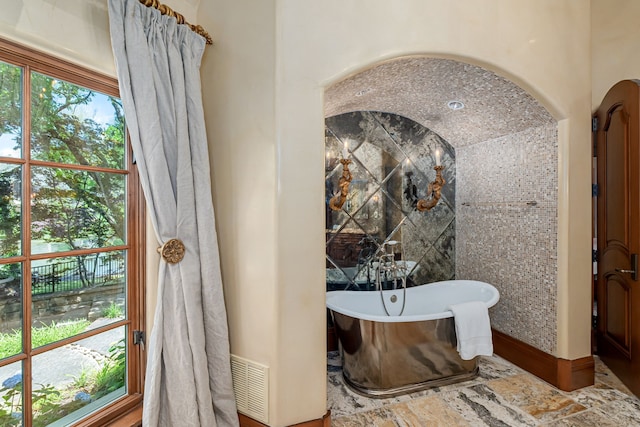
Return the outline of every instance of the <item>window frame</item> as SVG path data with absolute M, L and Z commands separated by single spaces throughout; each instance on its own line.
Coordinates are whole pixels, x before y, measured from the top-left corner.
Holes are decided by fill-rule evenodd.
M 127 380 L 126 394 L 85 417 L 72 424 L 76 427 L 89 427 L 107 424 L 141 407 L 144 387 L 145 355 L 142 346 L 134 343 L 134 331 L 145 331 L 145 270 L 146 214 L 144 198 L 127 133 L 127 156 L 125 165 L 127 180 L 127 244 L 117 247 L 127 251 L 127 319 L 116 323 L 127 326 Z M 0 61 L 23 68 L 23 81 L 29 86 L 31 70 L 111 96 L 120 97 L 117 79 L 0 37 Z M 31 292 L 23 292 L 23 352 L 2 360 L 2 366 L 27 359 L 76 340 L 72 337 L 37 349 L 37 353 L 29 355 L 24 350 L 31 347 L 26 345 L 31 338 L 31 320 Z M 22 224 L 22 254 L 2 259 L 2 263 L 24 263 L 30 255 L 29 235 L 24 231 L 31 226 L 28 202 L 23 199 Z M 30 87 L 25 87 L 22 98 L 22 140 L 30 139 L 30 102 L 26 92 L 30 92 Z M 23 143 L 23 156 L 19 158 L 0 157 L 3 162 L 23 166 L 28 163 L 26 149 Z M 23 404 L 23 423 L 28 426 L 32 424 L 31 404 Z M 30 268 L 23 268 L 24 272 L 22 278 L 23 288 L 32 281 Z M 23 168 L 22 189 L 30 190 L 31 179 Z M 32 388 L 31 380 L 22 382 L 24 396 L 31 395 Z M 31 378 L 31 364 L 23 364 L 23 379 Z M 83 332 L 83 338 L 99 334 L 104 328 Z M 61 252 L 62 257 L 67 252 Z

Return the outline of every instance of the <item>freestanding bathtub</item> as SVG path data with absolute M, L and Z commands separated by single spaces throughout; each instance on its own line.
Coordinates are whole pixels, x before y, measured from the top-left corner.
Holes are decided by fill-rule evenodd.
M 358 393 L 371 397 L 389 397 L 433 387 L 471 379 L 478 374 L 477 358 L 466 361 L 461 359 L 458 353 L 453 313 L 447 308 L 452 304 L 474 301 L 482 301 L 490 308 L 499 300 L 499 291 L 491 285 L 483 282 L 467 280 L 451 280 L 407 288 L 405 294 L 403 289 L 381 291 L 335 291 L 327 293 L 326 303 L 333 316 L 337 335 L 341 346 L 344 378 L 347 384 Z M 404 298 L 406 298 L 404 310 L 400 316 Z

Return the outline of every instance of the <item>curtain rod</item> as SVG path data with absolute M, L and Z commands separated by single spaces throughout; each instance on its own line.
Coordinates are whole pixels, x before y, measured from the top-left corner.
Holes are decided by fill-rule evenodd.
M 148 7 L 152 7 L 160 11 L 161 15 L 167 15 L 176 18 L 178 24 L 184 24 L 189 26 L 191 30 L 202 36 L 206 39 L 206 44 L 211 45 L 213 44 L 213 40 L 206 30 L 200 25 L 194 25 L 187 22 L 182 14 L 178 13 L 172 9 L 170 7 L 160 3 L 156 0 L 139 0 L 139 2 Z

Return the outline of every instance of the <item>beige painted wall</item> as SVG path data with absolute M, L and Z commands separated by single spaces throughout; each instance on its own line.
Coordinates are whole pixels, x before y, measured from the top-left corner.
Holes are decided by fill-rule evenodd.
M 640 17 L 640 2 L 632 0 L 592 0 L 592 73 L 593 77 L 592 92 L 592 110 L 595 111 L 610 88 L 617 82 L 627 79 L 640 79 L 640 28 L 638 24 Z
M 320 417 L 325 410 L 324 339 L 325 311 L 324 307 L 323 164 L 323 93 L 326 86 L 384 59 L 415 53 L 451 57 L 481 65 L 513 80 L 536 96 L 559 120 L 560 144 L 558 322 L 558 357 L 573 359 L 590 354 L 590 214 L 589 126 L 591 87 L 590 62 L 590 10 L 587 3 L 570 0 L 519 1 L 499 0 L 444 2 L 433 0 L 406 0 L 402 2 L 328 0 L 316 3 L 287 0 L 231 2 L 220 0 L 200 4 L 199 23 L 214 30 L 216 43 L 206 58 L 204 84 L 211 97 L 205 102 L 209 115 L 216 203 L 232 335 L 232 352 L 271 365 L 271 425 L 279 426 Z M 254 265 L 265 266 L 261 274 L 253 273 Z M 272 294 L 271 299 L 256 297 L 256 293 Z M 254 328 L 272 333 L 249 333 Z M 248 212 L 247 203 L 256 209 Z M 273 329 L 264 326 L 272 321 Z
M 108 75 L 115 76 L 115 66 L 110 42 L 107 0 L 65 0 L 61 1 L 41 0 L 0 0 L 0 36 L 7 38 L 49 53 Z M 195 22 L 197 9 L 201 0 L 162 0 L 163 3 L 183 14 L 188 21 Z
M 202 70 L 203 86 L 213 169 L 212 179 L 233 353 L 270 366 L 270 425 L 282 426 L 320 417 L 326 412 L 324 270 L 323 92 L 326 86 L 384 59 L 415 53 L 449 57 L 481 65 L 516 82 L 537 97 L 559 120 L 559 201 L 558 356 L 571 359 L 589 354 L 590 296 L 590 194 L 589 123 L 591 100 L 590 10 L 587 2 L 572 0 L 460 0 L 454 3 L 435 0 L 406 0 L 392 4 L 376 0 L 305 2 L 297 0 L 213 0 L 199 3 L 195 0 L 167 2 L 189 18 L 193 12 L 216 41 L 206 51 Z M 113 74 L 105 0 L 67 0 L 59 3 L 48 0 L 0 0 L 0 35 L 23 42 L 109 74 Z M 594 5 L 603 5 L 605 0 L 594 0 Z
M 59 57 L 109 75 L 115 76 L 115 67 L 109 39 L 108 14 L 106 0 L 68 0 L 61 2 L 53 2 L 45 0 L 0 0 L 0 35 L 4 37 L 52 54 Z
M 270 413 L 274 416 L 279 398 L 274 386 L 283 374 L 278 365 L 277 329 L 282 317 L 279 307 L 282 303 L 278 295 L 279 281 L 276 275 L 276 255 L 277 247 L 275 215 L 276 209 L 276 124 L 274 111 L 275 45 L 274 1 L 260 1 L 234 0 L 205 2 L 199 13 L 199 20 L 210 32 L 216 43 L 206 51 L 201 71 L 204 97 L 204 106 L 211 149 L 212 182 L 223 277 L 229 322 L 232 353 L 270 367 Z M 298 322 L 293 317 L 289 321 Z

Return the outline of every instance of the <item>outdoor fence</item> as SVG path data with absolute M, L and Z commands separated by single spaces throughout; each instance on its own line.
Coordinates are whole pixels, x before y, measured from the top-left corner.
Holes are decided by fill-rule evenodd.
M 125 272 L 123 260 L 120 258 L 101 258 L 97 260 L 89 260 L 85 259 L 80 261 L 74 260 L 67 261 L 48 264 L 32 267 L 31 274 L 32 294 L 44 294 L 68 291 L 77 289 L 102 285 L 111 284 L 124 279 Z

